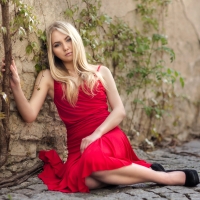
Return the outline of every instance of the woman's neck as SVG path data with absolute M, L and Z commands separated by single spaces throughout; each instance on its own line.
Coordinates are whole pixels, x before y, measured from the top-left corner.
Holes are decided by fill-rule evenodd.
M 66 63 L 68 64 L 64 63 L 65 67 L 69 73 L 71 77 L 72 76 L 75 77 L 78 75 L 76 71 L 75 70 L 73 63 Z
M 67 70 L 73 70 L 74 68 L 74 66 L 73 62 L 63 62 L 64 65 Z

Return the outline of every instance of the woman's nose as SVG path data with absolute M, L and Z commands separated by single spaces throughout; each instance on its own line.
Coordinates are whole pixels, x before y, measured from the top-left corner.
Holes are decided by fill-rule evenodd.
M 66 50 L 68 50 L 69 46 L 65 43 L 63 45 L 63 49 Z

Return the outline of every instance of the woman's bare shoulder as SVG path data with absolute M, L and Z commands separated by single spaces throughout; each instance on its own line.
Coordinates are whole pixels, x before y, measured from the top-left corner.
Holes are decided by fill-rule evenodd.
M 45 82 L 49 83 L 48 82 L 50 83 L 54 81 L 54 79 L 52 77 L 51 73 L 49 69 L 45 69 L 45 70 L 40 71 L 37 77 L 37 80 L 40 80 L 40 78 L 42 82 L 42 78 Z
M 35 85 L 37 89 L 37 87 L 40 88 L 42 86 L 47 86 L 49 90 L 50 89 L 53 89 L 54 82 L 54 78 L 53 80 L 51 73 L 49 69 L 45 69 L 45 70 L 40 71 L 37 77 Z
M 99 67 L 99 71 L 103 77 L 107 76 L 111 74 L 111 72 L 109 68 L 103 65 L 97 67 L 98 68 Z
M 99 64 L 101 65 L 90 65 L 91 67 L 95 69 L 95 71 L 99 71 L 100 73 L 106 73 L 110 72 L 109 68 L 106 67 L 106 66 Z M 103 75 L 104 74 L 102 74 L 102 75 Z

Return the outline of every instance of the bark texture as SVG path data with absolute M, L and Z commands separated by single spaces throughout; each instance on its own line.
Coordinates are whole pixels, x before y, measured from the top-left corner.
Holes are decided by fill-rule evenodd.
M 8 156 L 7 155 L 9 146 L 10 134 L 9 125 L 10 105 L 10 94 L 9 81 L 10 71 L 9 66 L 11 65 L 12 57 L 12 49 L 10 32 L 9 21 L 10 23 L 9 14 L 9 0 L 5 1 L 1 0 L 0 3 L 1 3 L 2 19 L 2 27 L 6 30 L 3 34 L 4 51 L 5 55 L 5 70 L 6 70 L 3 77 L 2 86 L 2 90 L 5 94 L 4 95 L 4 99 L 2 102 L 2 111 L 5 115 L 5 117 L 2 121 L 2 123 L 0 129 L 0 167 L 4 165 L 6 161 Z M 7 99 L 7 101 L 4 100 Z
M 42 170 L 42 166 L 43 166 L 42 162 L 39 162 L 37 163 L 33 166 L 31 168 L 27 169 L 26 170 L 16 174 L 17 175 L 14 175 L 6 179 L 4 179 L 0 180 L 0 188 L 4 188 L 18 185 L 23 182 L 27 180 L 28 178 L 41 171 Z

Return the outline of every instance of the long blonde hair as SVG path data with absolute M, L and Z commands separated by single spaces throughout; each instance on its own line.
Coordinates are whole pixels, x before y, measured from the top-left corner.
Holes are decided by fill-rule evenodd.
M 104 80 L 99 72 L 97 72 L 95 68 L 90 66 L 87 61 L 86 56 L 85 50 L 82 39 L 77 30 L 68 22 L 57 21 L 51 24 L 47 30 L 48 53 L 48 56 L 51 74 L 54 80 L 58 81 L 63 83 L 63 94 L 66 98 L 70 105 L 75 106 L 78 98 L 79 87 L 74 80 L 75 79 L 71 76 L 61 60 L 53 54 L 52 48 L 51 37 L 52 33 L 56 30 L 70 37 L 72 42 L 73 54 L 73 63 L 75 71 L 79 76 L 81 83 L 80 87 L 82 88 L 83 92 L 94 97 L 95 93 L 95 89 L 97 81 L 100 80 L 104 86 L 105 84 Z

